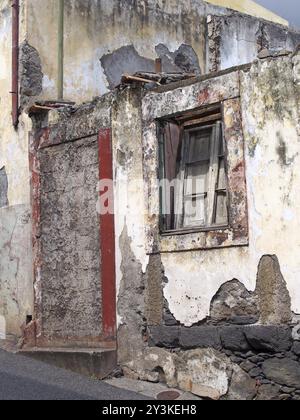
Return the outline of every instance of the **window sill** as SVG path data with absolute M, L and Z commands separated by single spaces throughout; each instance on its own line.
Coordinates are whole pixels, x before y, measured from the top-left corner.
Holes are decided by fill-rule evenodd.
M 167 253 L 182 252 L 219 249 L 235 247 L 244 247 L 249 246 L 249 241 L 248 230 L 241 229 L 237 230 L 229 227 L 223 227 L 221 228 L 211 229 L 204 231 L 192 231 L 186 232 L 180 231 L 170 233 L 158 234 L 158 241 L 155 241 L 156 245 L 154 248 L 153 245 L 149 247 L 148 252 L 149 255 L 157 253 Z
M 166 237 L 184 235 L 191 234 L 195 233 L 195 234 L 199 233 L 215 231 L 226 230 L 230 229 L 228 225 L 215 225 L 215 226 L 204 228 L 199 227 L 197 228 L 188 228 L 175 230 L 165 231 L 161 231 L 160 233 L 161 237 Z

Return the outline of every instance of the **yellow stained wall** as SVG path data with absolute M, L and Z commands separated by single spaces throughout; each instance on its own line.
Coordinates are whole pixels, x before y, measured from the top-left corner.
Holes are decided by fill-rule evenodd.
M 206 2 L 214 5 L 231 9 L 256 17 L 261 18 L 280 24 L 287 26 L 289 25 L 288 21 L 279 16 L 251 0 L 205 0 Z

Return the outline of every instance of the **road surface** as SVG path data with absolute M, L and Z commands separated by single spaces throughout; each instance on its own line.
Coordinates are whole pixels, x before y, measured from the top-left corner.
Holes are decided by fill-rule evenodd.
M 5 352 L 6 351 L 0 350 L 0 400 L 98 400 L 102 401 L 121 400 L 144 400 L 147 398 L 129 391 L 118 389 L 100 381 L 90 379 L 77 374 L 53 367 L 43 363 L 35 361 L 26 357 Z

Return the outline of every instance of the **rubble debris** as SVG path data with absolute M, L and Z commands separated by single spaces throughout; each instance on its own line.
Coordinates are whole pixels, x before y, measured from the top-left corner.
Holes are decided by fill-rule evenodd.
M 121 81 L 121 85 L 126 85 L 138 82 L 146 84 L 165 85 L 176 82 L 191 79 L 197 76 L 193 73 L 168 73 L 164 72 L 158 73 L 142 72 L 138 72 L 132 75 L 125 73 L 122 77 Z

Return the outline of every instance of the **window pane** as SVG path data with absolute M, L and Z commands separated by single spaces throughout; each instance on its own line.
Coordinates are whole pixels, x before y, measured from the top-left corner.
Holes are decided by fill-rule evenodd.
M 222 225 L 226 225 L 228 223 L 228 219 L 227 200 L 227 196 L 226 192 L 218 192 L 217 194 L 216 207 L 216 224 Z
M 190 132 L 187 148 L 187 152 L 186 163 L 191 163 L 196 162 L 202 160 L 209 160 L 210 156 L 210 147 L 211 129 L 206 129 L 204 130 L 199 130 Z
M 209 163 L 204 162 L 199 164 L 191 165 L 187 166 L 186 172 L 185 191 L 185 196 L 189 195 L 202 194 L 207 193 L 207 178 L 209 167 Z
M 160 177 L 166 181 L 161 190 L 161 201 L 162 229 L 169 230 L 186 228 L 207 227 L 218 225 L 228 225 L 227 194 L 227 180 L 225 168 L 224 148 L 221 122 L 203 127 L 185 129 L 181 126 L 170 122 L 164 124 L 161 141 L 160 164 L 161 168 Z
M 206 210 L 205 212 L 206 204 L 206 198 L 203 194 L 202 196 L 192 198 L 185 198 L 184 203 L 184 218 L 183 227 L 188 228 L 186 227 L 201 226 L 205 226 L 206 222 Z
M 182 149 L 181 140 L 181 132 L 180 127 L 171 123 L 167 123 L 165 129 L 165 139 L 164 137 L 165 145 L 164 155 L 165 163 L 165 175 L 167 180 L 171 181 L 176 178 L 177 174 L 176 173 L 177 167 L 177 163 L 181 156 L 181 147 Z
M 218 190 L 224 189 L 228 188 L 226 186 L 226 177 L 225 166 L 225 162 L 224 158 L 221 158 L 220 161 L 219 171 L 218 184 Z

